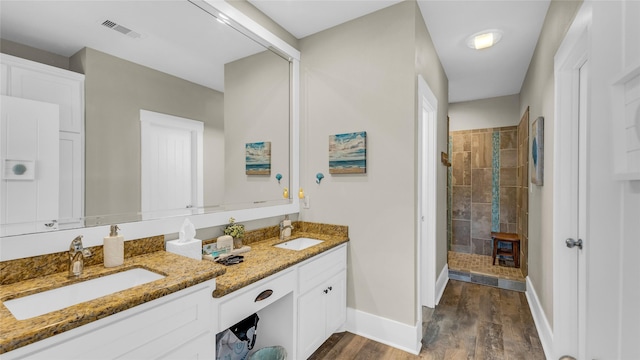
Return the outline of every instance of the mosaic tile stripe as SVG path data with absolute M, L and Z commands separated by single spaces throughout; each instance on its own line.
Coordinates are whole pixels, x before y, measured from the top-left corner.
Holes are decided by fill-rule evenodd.
M 500 132 L 494 130 L 492 140 L 492 210 L 492 231 L 496 232 L 500 231 Z
M 452 249 L 451 248 L 452 238 L 452 177 L 452 172 L 453 166 L 449 166 L 447 169 L 447 223 L 447 240 L 448 250 Z M 448 136 L 448 157 L 450 162 L 452 162 L 452 150 L 453 136 Z

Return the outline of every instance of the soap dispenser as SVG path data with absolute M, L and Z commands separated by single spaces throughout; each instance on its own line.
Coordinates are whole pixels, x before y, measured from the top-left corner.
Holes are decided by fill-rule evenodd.
M 110 235 L 104 238 L 103 248 L 104 256 L 104 267 L 113 267 L 118 266 L 123 264 L 124 260 L 124 237 L 118 234 L 119 227 L 116 225 L 111 225 L 110 230 Z

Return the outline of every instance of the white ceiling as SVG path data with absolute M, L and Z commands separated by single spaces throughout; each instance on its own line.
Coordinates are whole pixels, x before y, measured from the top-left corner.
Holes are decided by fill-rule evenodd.
M 228 26 L 217 21 L 214 17 L 185 0 L 124 1 L 102 0 L 63 1 L 55 0 L 31 1 L 19 0 L 0 0 L 0 38 L 68 57 L 85 47 L 89 47 L 187 80 L 220 91 L 224 89 L 224 64 L 265 50 L 265 48 Z M 101 25 L 106 19 L 142 35 L 135 38 Z
M 86 46 L 162 71 L 217 90 L 223 90 L 223 67 L 225 63 L 264 50 L 243 36 L 221 24 L 186 0 L 126 1 L 99 0 L 69 1 L 46 0 L 42 1 L 0 0 L 0 37 L 68 57 Z M 500 0 L 496 1 L 476 0 L 418 0 L 419 6 L 449 80 L 449 102 L 457 102 L 519 93 L 524 77 L 532 56 L 550 0 Z M 402 0 L 248 0 L 255 6 L 299 39 L 400 2 Z M 505 32 L 502 41 L 492 48 L 476 51 L 466 47 L 465 40 L 469 35 L 488 28 L 498 28 Z M 142 34 L 142 38 L 134 39 L 100 25 L 106 18 Z M 220 36 L 219 31 L 228 31 Z
M 515 94 L 519 93 L 542 27 L 550 0 L 500 0 L 496 1 L 474 0 L 417 0 L 439 56 L 449 80 L 449 102 L 457 102 Z M 301 38 L 400 2 L 395 0 L 248 0 L 255 6 L 295 36 Z M 492 48 L 478 51 L 466 47 L 466 37 L 485 29 L 501 29 L 504 33 L 502 41 Z

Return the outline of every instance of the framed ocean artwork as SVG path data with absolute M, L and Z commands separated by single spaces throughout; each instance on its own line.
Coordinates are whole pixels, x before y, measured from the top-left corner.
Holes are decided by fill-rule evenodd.
M 531 136 L 532 140 L 531 157 L 532 161 L 531 182 L 536 185 L 543 185 L 544 171 L 544 117 L 539 117 L 532 123 Z
M 366 132 L 359 132 L 331 135 L 329 137 L 329 174 L 366 174 Z
M 271 142 L 255 142 L 255 143 L 246 143 L 246 175 L 270 175 L 271 165 Z

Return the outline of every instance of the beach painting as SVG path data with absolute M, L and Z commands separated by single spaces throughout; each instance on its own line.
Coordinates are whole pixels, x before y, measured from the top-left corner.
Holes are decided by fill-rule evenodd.
M 271 165 L 271 142 L 255 142 L 255 143 L 246 143 L 246 175 L 270 175 Z
M 329 174 L 362 174 L 366 173 L 366 132 L 358 132 L 334 135 L 330 135 L 329 140 Z

